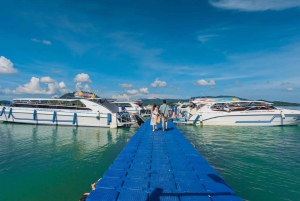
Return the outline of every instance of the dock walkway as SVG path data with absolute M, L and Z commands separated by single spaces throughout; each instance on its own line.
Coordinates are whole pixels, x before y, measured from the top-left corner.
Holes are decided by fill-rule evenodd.
M 157 131 L 153 132 L 148 119 L 131 139 L 106 172 L 103 177 L 96 185 L 96 190 L 92 191 L 86 200 L 93 201 L 107 200 L 112 201 L 116 200 L 121 201 L 154 201 L 158 200 L 167 201 L 188 201 L 192 200 L 203 201 L 241 201 L 242 199 L 236 196 L 234 190 L 226 184 L 222 178 L 198 152 L 176 127 L 170 120 L 169 123 L 169 130 L 164 132 L 160 129 Z

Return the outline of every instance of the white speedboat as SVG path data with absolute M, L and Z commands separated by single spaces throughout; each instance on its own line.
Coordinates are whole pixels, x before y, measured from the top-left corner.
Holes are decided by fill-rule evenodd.
M 108 101 L 97 98 L 98 99 L 51 99 L 29 98 L 22 98 L 18 99 L 13 99 L 11 106 L 0 106 L 0 121 L 9 122 L 35 124 L 64 125 L 84 126 L 99 127 L 106 127 L 115 128 L 126 125 L 132 124 L 129 113 L 127 112 L 119 112 L 119 108 L 114 104 Z
M 130 113 L 131 114 L 138 115 L 142 117 L 149 116 L 151 115 L 151 109 L 149 109 L 143 106 L 143 104 L 141 100 L 138 100 L 134 101 L 127 101 L 123 102 L 119 101 L 112 102 L 119 107 L 119 111 L 122 111 L 122 104 L 125 108 L 125 111 Z
M 184 111 L 180 111 L 179 117 L 173 121 L 176 123 L 197 124 L 206 125 L 219 125 L 242 126 L 269 126 L 292 125 L 300 125 L 300 110 L 293 110 L 281 108 L 276 108 L 270 103 L 263 101 L 246 101 L 235 98 L 226 99 L 222 98 L 223 99 L 197 99 L 190 101 L 190 105 Z

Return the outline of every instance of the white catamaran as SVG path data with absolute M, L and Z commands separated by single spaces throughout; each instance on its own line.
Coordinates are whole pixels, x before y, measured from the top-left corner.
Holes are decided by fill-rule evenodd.
M 191 100 L 189 105 L 186 104 L 178 107 L 180 111 L 178 117 L 174 122 L 177 123 L 196 124 L 207 125 L 220 125 L 243 126 L 269 126 L 292 125 L 300 125 L 300 110 L 294 110 L 274 107 L 272 104 L 265 101 L 248 101 L 240 100 L 236 98 L 224 98 L 206 99 L 198 98 L 200 99 Z
M 0 106 L 0 121 L 7 122 L 25 123 L 32 124 L 64 125 L 86 126 L 97 127 L 106 127 L 115 128 L 134 123 L 130 120 L 130 114 L 127 112 L 119 112 L 119 108 L 114 104 L 104 99 L 97 98 L 91 99 L 52 99 L 30 98 L 19 98 L 13 100 L 10 106 Z

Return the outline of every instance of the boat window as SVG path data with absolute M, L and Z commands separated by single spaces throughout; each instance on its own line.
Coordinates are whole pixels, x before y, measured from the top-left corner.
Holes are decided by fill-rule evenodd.
M 86 108 L 86 105 L 80 101 L 78 100 L 71 101 L 57 100 L 34 100 L 22 101 L 18 101 L 14 100 L 12 104 L 16 107 L 36 108 L 58 109 L 77 110 L 91 110 L 90 108 Z
M 253 106 L 257 107 L 261 107 L 266 105 L 265 102 L 253 102 L 249 103 L 249 105 L 250 106 L 255 107 Z
M 134 104 L 138 105 L 138 106 L 142 107 L 143 103 L 141 102 L 135 102 Z
M 224 104 L 220 103 L 217 103 L 213 105 L 212 104 L 211 109 L 216 110 L 223 110 Z
M 239 102 L 239 103 L 241 107 L 245 107 L 249 106 L 250 103 L 248 102 Z
M 114 103 L 119 107 L 121 107 L 123 105 L 126 107 L 131 107 L 133 106 L 129 103 Z
M 182 105 L 181 108 L 186 108 L 190 105 Z

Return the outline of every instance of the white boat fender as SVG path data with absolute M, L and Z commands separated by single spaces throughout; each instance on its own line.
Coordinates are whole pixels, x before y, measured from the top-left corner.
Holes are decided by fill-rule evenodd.
M 281 110 L 281 115 L 282 119 L 285 119 L 285 115 Z
M 97 117 L 100 117 L 100 113 L 101 112 L 97 111 Z

